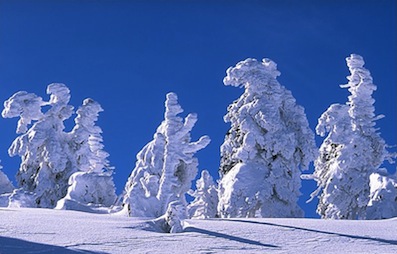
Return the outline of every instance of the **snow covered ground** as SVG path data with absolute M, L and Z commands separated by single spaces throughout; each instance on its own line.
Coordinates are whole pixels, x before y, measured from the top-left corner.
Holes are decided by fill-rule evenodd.
M 156 227 L 152 221 L 115 215 L 101 214 L 92 214 L 73 211 L 41 209 L 10 209 L 0 208 L 0 254 L 19 253 L 157 253 L 308 253 L 397 253 L 397 218 L 387 220 L 371 221 L 345 221 L 310 219 L 236 219 L 186 220 L 185 232 L 178 234 L 169 234 L 156 232 Z

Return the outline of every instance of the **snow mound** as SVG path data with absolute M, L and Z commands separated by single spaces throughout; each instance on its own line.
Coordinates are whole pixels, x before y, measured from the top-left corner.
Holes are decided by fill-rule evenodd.
M 342 249 L 344 253 L 397 253 L 397 218 L 385 220 L 369 221 L 302 219 L 222 219 L 200 220 L 186 220 L 184 224 L 184 232 L 176 234 L 154 232 L 152 220 L 128 217 L 111 214 L 95 214 L 64 210 L 20 208 L 16 209 L 0 209 L 0 253 L 115 253 L 237 253 L 340 253 Z

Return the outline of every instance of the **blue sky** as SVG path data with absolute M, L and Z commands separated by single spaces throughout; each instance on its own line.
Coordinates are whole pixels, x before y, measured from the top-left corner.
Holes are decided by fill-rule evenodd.
M 171 91 L 177 93 L 185 114 L 192 112 L 198 113 L 199 120 L 192 134 L 194 139 L 207 133 L 213 142 L 204 150 L 198 153 L 199 169 L 208 169 L 214 177 L 218 179 L 219 148 L 229 127 L 222 121 L 228 105 L 242 94 L 242 89 L 224 86 L 222 80 L 228 67 L 249 57 L 260 59 L 266 57 L 275 60 L 281 73 L 279 82 L 292 92 L 299 104 L 305 107 L 310 125 L 314 130 L 318 117 L 333 103 L 346 103 L 349 92 L 338 87 L 347 82 L 346 77 L 349 73 L 344 58 L 355 52 L 363 56 L 378 88 L 374 96 L 376 100 L 376 113 L 387 115 L 377 124 L 387 144 L 397 144 L 396 109 L 397 54 L 396 27 L 396 0 L 367 1 L 363 0 L 347 1 L 146 1 L 38 1 L 0 0 L 0 100 L 4 101 L 17 91 L 23 90 L 34 93 L 47 99 L 46 86 L 53 82 L 65 83 L 71 90 L 71 104 L 77 108 L 85 98 L 90 97 L 98 101 L 105 110 L 100 116 L 98 124 L 103 130 L 105 148 L 110 154 L 110 163 L 116 167 L 115 181 L 119 194 L 134 166 L 136 153 L 149 141 L 163 118 L 165 94 Z M 15 132 L 17 119 L 4 119 L 0 118 L 0 158 L 5 171 L 12 179 L 19 166 L 19 158 L 8 158 L 7 149 L 16 136 Z M 300 203 L 309 218 L 315 216 L 316 200 L 309 204 L 304 203 L 315 188 L 315 182 L 304 181 Z M 395 172 L 395 166 L 386 165 L 390 172 Z M 317 146 L 321 144 L 322 139 L 317 137 Z M 74 119 L 70 119 L 68 126 L 68 131 Z

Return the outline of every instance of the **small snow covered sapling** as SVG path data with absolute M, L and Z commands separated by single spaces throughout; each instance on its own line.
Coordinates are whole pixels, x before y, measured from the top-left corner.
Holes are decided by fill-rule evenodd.
M 181 107 L 178 103 L 178 99 L 176 93 L 168 93 L 166 97 L 164 120 L 158 128 L 154 136 L 154 139 L 149 143 L 138 153 L 136 165 L 130 176 L 126 185 L 123 202 L 124 207 L 130 216 L 157 217 L 163 215 L 167 210 L 170 203 L 174 201 L 179 201 L 186 206 L 185 195 L 191 186 L 191 183 L 197 174 L 198 159 L 194 157 L 196 152 L 204 148 L 209 144 L 210 140 L 208 136 L 204 136 L 195 142 L 191 142 L 190 132 L 194 126 L 197 120 L 197 114 L 190 114 L 184 119 L 178 116 L 183 111 Z
M 228 69 L 224 82 L 225 86 L 243 87 L 245 90 L 242 96 L 230 105 L 224 118 L 225 122 L 229 122 L 231 126 L 221 147 L 221 156 L 218 213 L 222 217 L 303 217 L 303 211 L 297 204 L 301 182 L 300 175 L 302 170 L 306 169 L 311 161 L 315 158 L 316 150 L 314 138 L 314 134 L 310 128 L 303 108 L 297 104 L 290 91 L 279 84 L 277 78 L 280 74 L 274 62 L 264 58 L 262 62 L 249 58 Z
M 214 218 L 217 216 L 218 194 L 217 187 L 214 182 L 212 177 L 206 169 L 201 172 L 201 177 L 196 182 L 196 191 L 189 190 L 189 195 L 193 196 L 195 199 L 189 204 L 187 208 L 188 212 L 190 218 L 197 219 L 201 219 Z

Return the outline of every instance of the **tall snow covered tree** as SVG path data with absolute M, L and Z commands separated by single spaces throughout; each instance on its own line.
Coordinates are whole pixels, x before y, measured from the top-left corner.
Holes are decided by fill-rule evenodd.
M 57 206 L 58 209 L 75 209 L 77 202 L 79 206 L 92 205 L 98 205 L 109 206 L 113 205 L 116 200 L 115 188 L 112 176 L 112 169 L 109 165 L 107 158 L 109 154 L 103 150 L 102 129 L 94 124 L 98 119 L 99 113 L 103 111 L 99 103 L 91 99 L 85 99 L 82 106 L 77 111 L 77 116 L 75 119 L 75 126 L 69 135 L 69 145 L 73 158 L 74 166 L 78 172 L 74 173 L 70 178 L 68 192 L 65 198 L 61 199 Z
M 103 150 L 104 146 L 103 145 L 102 131 L 100 127 L 96 126 L 95 122 L 98 120 L 98 116 L 103 110 L 99 103 L 89 98 L 83 101 L 83 105 L 77 110 L 77 116 L 75 119 L 75 126 L 70 134 L 70 140 L 71 148 L 76 158 L 77 167 L 79 171 L 104 173 L 103 172 L 108 170 L 110 174 L 112 170 L 107 159 L 109 154 Z
M 49 102 L 43 102 L 41 98 L 33 94 L 25 92 L 18 92 L 8 99 L 4 104 L 5 107 L 1 115 L 6 118 L 21 117 L 18 122 L 17 133 L 21 135 L 14 140 L 9 150 L 10 156 L 20 155 L 22 160 L 17 176 L 18 185 L 25 191 L 36 193 L 36 203 L 37 207 L 53 208 L 60 198 L 65 197 L 68 184 L 68 180 L 73 171 L 72 165 L 68 157 L 69 156 L 67 144 L 65 140 L 64 126 L 63 121 L 69 118 L 73 112 L 73 107 L 68 104 L 70 97 L 69 90 L 64 84 L 52 83 L 47 88 L 47 92 L 50 96 Z M 51 107 L 43 114 L 40 107 L 47 105 Z M 34 121 L 35 121 L 28 131 L 27 127 Z
M 165 119 L 158 128 L 154 136 L 154 139 L 149 143 L 138 153 L 137 158 L 136 166 L 132 172 L 125 187 L 123 202 L 124 207 L 130 216 L 158 217 L 166 213 L 169 203 L 176 201 L 186 205 L 185 195 L 191 186 L 191 182 L 197 174 L 198 159 L 194 157 L 195 153 L 207 146 L 210 141 L 209 136 L 204 136 L 195 142 L 191 142 L 190 133 L 197 120 L 197 114 L 189 114 L 184 120 L 177 115 L 183 112 L 179 104 L 175 93 L 168 93 L 166 97 L 165 108 Z
M 315 156 L 316 152 L 314 134 L 310 129 L 303 107 L 297 105 L 295 100 L 290 91 L 281 86 L 276 78 L 280 75 L 275 63 L 269 59 L 265 59 L 261 62 L 254 59 L 247 59 L 228 69 L 224 82 L 225 86 L 245 87 L 244 94 L 228 107 L 228 112 L 223 120 L 231 123 L 231 128 L 227 134 L 221 148 L 221 157 L 218 212 L 221 217 L 299 217 L 303 216 L 303 211 L 297 204 L 301 183 L 300 174 L 302 169 L 306 169 Z
M 375 116 L 374 100 L 371 95 L 376 89 L 369 71 L 363 67 L 365 62 L 361 56 L 353 54 L 346 59 L 351 75 L 347 77 L 349 81 L 347 85 L 341 85 L 342 88 L 347 88 L 351 94 L 346 105 L 334 104 L 320 117 L 316 130 L 319 135 L 323 136 L 328 135 L 321 146 L 319 156 L 315 162 L 315 171 L 311 177 L 317 181 L 318 189 L 313 193 L 312 197 L 319 195 L 319 203 L 317 211 L 323 218 L 346 219 L 366 219 L 366 210 L 369 200 L 370 193 L 369 178 L 372 173 L 376 173 L 385 159 L 391 159 L 391 155 L 387 152 L 385 142 L 375 127 L 375 121 L 384 116 Z
M 206 169 L 201 172 L 201 177 L 196 182 L 196 190 L 194 191 L 190 190 L 189 194 L 195 198 L 187 207 L 188 213 L 190 218 L 197 219 L 201 219 L 214 218 L 217 216 L 218 194 L 217 187 L 214 182 L 210 174 Z

